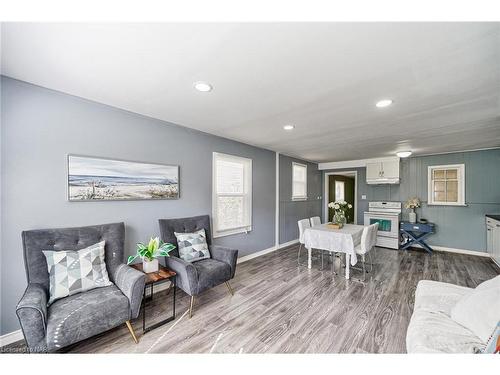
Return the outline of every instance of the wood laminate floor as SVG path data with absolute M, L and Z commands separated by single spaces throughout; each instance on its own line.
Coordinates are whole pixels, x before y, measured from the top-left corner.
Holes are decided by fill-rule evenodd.
M 139 344 L 134 344 L 125 325 L 73 346 L 69 352 L 82 353 L 405 353 L 406 330 L 412 313 L 415 289 L 419 280 L 426 279 L 448 282 L 473 288 L 480 283 L 497 275 L 500 271 L 489 258 L 437 252 L 430 256 L 421 251 L 408 252 L 376 248 L 374 273 L 368 274 L 366 284 L 332 275 L 330 268 L 320 270 L 320 262 L 314 260 L 312 269 L 297 266 L 297 246 L 256 258 L 238 265 L 235 278 L 231 283 L 236 295 L 230 296 L 225 286 L 221 285 L 200 295 L 196 300 L 194 316 L 190 319 L 186 313 L 190 298 L 179 289 L 177 304 L 178 315 L 175 321 L 142 335 L 142 320 L 138 319 L 133 324 L 139 337 Z M 150 323 L 167 313 L 166 291 L 156 293 Z M 360 271 L 352 270 L 352 278 L 360 277 Z M 306 264 L 306 252 L 302 252 L 302 262 Z

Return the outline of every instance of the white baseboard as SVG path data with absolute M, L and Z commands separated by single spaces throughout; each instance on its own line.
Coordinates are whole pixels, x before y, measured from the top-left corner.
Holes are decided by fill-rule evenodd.
M 431 248 L 436 251 L 447 252 L 455 253 L 459 254 L 470 255 L 486 257 L 490 257 L 491 256 L 487 252 L 483 252 L 471 250 L 454 248 L 444 247 L 442 246 L 430 245 Z M 421 245 L 417 244 L 412 247 L 424 248 Z
M 16 342 L 24 339 L 24 337 L 22 332 L 19 328 L 19 330 L 8 333 L 4 335 L 0 336 L 0 347 L 2 347 Z M 155 286 L 153 290 L 155 294 L 168 289 L 171 283 L 165 282 L 157 286 Z M 146 292 L 146 296 L 150 295 L 149 291 L 149 287 Z
M 291 241 L 278 245 L 280 246 L 274 246 L 270 248 L 259 251 L 239 258 L 237 260 L 237 264 L 242 263 L 255 258 L 275 251 L 298 243 L 298 239 L 296 240 Z
M 237 263 L 242 263 L 249 260 L 272 252 L 298 243 L 298 239 L 292 241 L 275 246 L 238 258 Z M 21 329 L 7 334 L 0 336 L 0 347 L 2 347 L 24 339 Z M 154 287 L 154 294 L 168 289 L 171 284 L 166 282 Z M 149 293 L 149 288 L 146 294 L 147 296 Z
M 14 343 L 18 341 L 24 340 L 24 337 L 22 332 L 20 328 L 19 330 L 14 331 L 1 336 L 0 337 L 0 347 L 1 347 Z

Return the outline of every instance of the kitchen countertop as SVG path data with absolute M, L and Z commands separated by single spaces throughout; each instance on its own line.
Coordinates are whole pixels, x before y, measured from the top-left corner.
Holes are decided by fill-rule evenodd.
M 500 221 L 500 214 L 487 214 L 484 216 L 491 218 L 495 220 Z

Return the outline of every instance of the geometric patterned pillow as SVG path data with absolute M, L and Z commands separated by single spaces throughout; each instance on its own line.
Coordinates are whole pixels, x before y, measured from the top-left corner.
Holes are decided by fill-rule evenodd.
M 50 304 L 56 300 L 65 297 L 96 288 L 112 285 L 109 279 L 104 259 L 104 252 L 105 240 L 98 243 L 77 251 L 43 251 L 47 261 L 50 283 L 50 298 L 48 304 Z
M 186 261 L 190 262 L 197 261 L 203 259 L 210 258 L 210 253 L 207 246 L 205 230 L 201 229 L 196 232 L 192 233 L 180 233 L 174 232 L 177 239 L 180 258 Z

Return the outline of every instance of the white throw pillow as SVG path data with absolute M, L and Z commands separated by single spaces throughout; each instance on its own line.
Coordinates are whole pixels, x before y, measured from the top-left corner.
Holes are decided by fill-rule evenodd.
M 489 280 L 485 281 L 476 287 L 475 290 L 485 290 L 491 288 L 496 288 L 500 289 L 500 275 Z
M 500 318 L 500 275 L 495 278 L 487 281 L 481 284 L 475 289 L 460 299 L 451 311 L 451 318 L 458 323 L 467 328 L 480 338 L 485 344 L 493 332 Z
M 96 288 L 108 286 L 112 285 L 109 279 L 105 262 L 105 240 L 98 243 L 77 251 L 68 250 L 66 251 L 55 251 L 49 250 L 43 251 L 47 261 L 50 284 L 50 295 L 49 304 L 58 299 Z
M 206 240 L 205 229 L 201 229 L 193 233 L 180 233 L 174 232 L 178 243 L 178 249 L 180 258 L 188 262 L 192 262 L 204 259 L 210 258 L 210 254 Z

